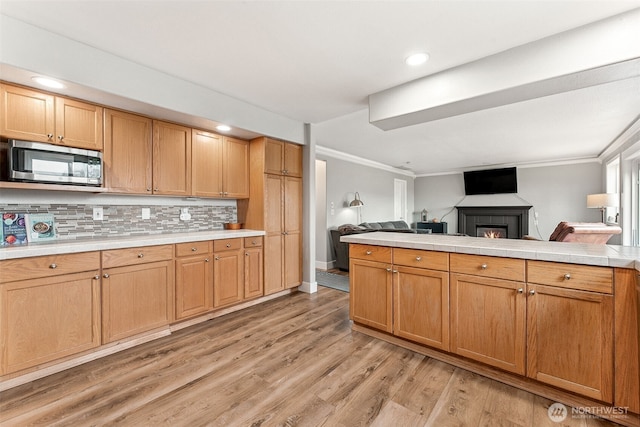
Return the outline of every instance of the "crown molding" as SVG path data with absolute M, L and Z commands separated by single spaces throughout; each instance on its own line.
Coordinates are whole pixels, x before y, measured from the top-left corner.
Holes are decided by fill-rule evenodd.
M 382 170 L 415 178 L 416 176 L 413 171 L 401 169 L 370 160 L 357 156 L 349 154 L 343 152 L 318 145 L 316 148 L 316 155 L 321 155 L 357 164 Z

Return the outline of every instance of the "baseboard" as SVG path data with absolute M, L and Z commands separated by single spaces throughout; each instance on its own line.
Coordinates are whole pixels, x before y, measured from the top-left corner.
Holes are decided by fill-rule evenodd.
M 300 286 L 297 287 L 298 291 L 311 294 L 313 293 L 317 293 L 318 289 L 318 286 L 317 281 L 311 282 L 309 282 L 303 281 Z
M 315 264 L 315 268 L 317 269 L 326 271 L 335 268 L 336 261 L 334 260 L 327 262 L 318 261 L 316 260 Z

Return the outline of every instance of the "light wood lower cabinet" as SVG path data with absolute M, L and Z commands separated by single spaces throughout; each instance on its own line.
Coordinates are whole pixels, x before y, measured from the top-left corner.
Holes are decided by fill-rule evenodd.
M 394 285 L 394 314 L 393 333 L 398 336 L 433 347 L 447 351 L 449 350 L 449 272 L 401 266 L 395 266 L 396 274 Z
M 244 265 L 244 298 L 247 299 L 258 297 L 264 295 L 263 265 L 262 237 L 251 237 L 244 239 L 245 252 Z
M 212 246 L 211 242 L 198 242 L 194 243 L 176 244 L 176 280 L 175 285 L 176 307 L 176 320 L 178 320 L 209 311 L 213 308 L 213 277 Z
M 243 301 L 244 285 L 244 255 L 242 239 L 223 239 L 214 241 L 214 307 L 220 307 L 229 305 Z
M 173 320 L 174 294 L 174 276 L 173 245 L 105 251 L 102 254 L 103 269 L 102 290 L 102 327 L 103 343 L 108 343 L 167 325 Z M 158 257 L 166 260 L 157 261 Z
M 525 310 L 526 298 L 524 294 L 525 283 L 506 280 L 451 273 L 451 352 L 521 375 L 525 375 L 525 347 L 526 341 Z
M 0 324 L 0 374 L 12 373 L 100 346 L 100 260 L 98 251 L 71 255 L 46 256 L 4 261 L 0 262 Z
M 350 318 L 354 321 L 389 333 L 393 332 L 392 313 L 392 272 L 390 263 L 350 258 Z

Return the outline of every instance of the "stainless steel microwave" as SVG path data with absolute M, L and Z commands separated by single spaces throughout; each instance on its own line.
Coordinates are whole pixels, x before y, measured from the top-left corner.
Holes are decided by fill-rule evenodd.
M 3 146 L 1 150 L 6 150 L 5 171 L 6 178 L 11 181 L 66 184 L 94 186 L 101 186 L 103 181 L 103 172 L 102 153 L 97 151 L 33 142 L 9 139 Z

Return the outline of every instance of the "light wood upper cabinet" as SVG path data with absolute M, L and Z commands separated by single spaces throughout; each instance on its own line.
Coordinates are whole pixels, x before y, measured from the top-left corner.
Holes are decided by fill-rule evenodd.
M 54 143 L 55 139 L 55 107 L 54 96 L 34 90 L 4 84 L 0 84 L 1 97 L 0 112 L 0 135 L 7 138 L 12 138 L 30 141 Z
M 100 260 L 98 252 L 49 256 L 0 261 L 3 283 L 0 287 L 0 332 L 0 375 L 30 368 L 47 362 L 100 346 Z
M 102 151 L 103 147 L 103 108 L 95 105 L 64 98 L 60 97 L 56 97 L 56 108 L 55 112 L 56 120 L 56 143 L 67 146 Z
M 280 175 L 286 175 L 296 177 L 302 177 L 302 146 L 295 144 L 289 143 L 268 138 L 264 138 L 265 150 L 265 173 Z
M 223 189 L 224 197 L 240 199 L 249 197 L 249 142 L 231 137 L 224 137 L 222 170 L 223 172 Z
M 223 137 L 214 133 L 193 129 L 192 132 L 192 165 L 191 169 L 192 175 L 192 193 L 194 196 L 207 197 L 221 197 L 223 192 L 223 173 L 222 169 L 223 149 Z
M 152 194 L 152 120 L 148 118 L 115 110 L 105 109 L 105 144 L 103 157 L 105 186 L 111 190 L 117 192 L 143 194 Z
M 0 127 L 0 134 L 4 137 L 32 141 L 58 144 L 67 146 L 101 151 L 103 147 L 103 108 L 93 104 L 82 102 L 29 89 L 0 83 L 1 96 Z
M 186 127 L 170 123 L 154 120 L 153 125 L 153 194 L 189 196 L 191 193 L 191 129 Z
M 284 237 L 284 244 L 283 258 L 284 269 L 284 285 L 287 289 L 300 285 L 302 277 L 302 179 L 286 176 L 282 180 L 283 219 Z

